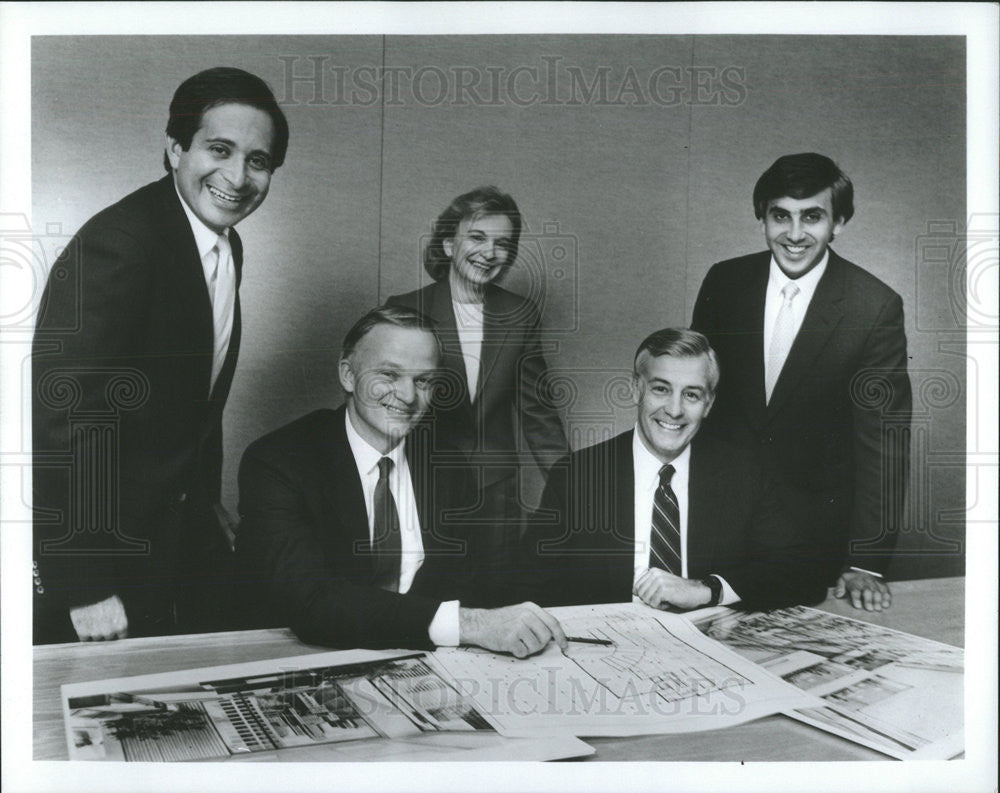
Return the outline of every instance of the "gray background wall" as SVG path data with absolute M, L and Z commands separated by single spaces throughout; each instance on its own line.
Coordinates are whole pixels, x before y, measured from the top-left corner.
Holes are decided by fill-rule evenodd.
M 765 247 L 749 201 L 754 180 L 780 154 L 814 150 L 831 155 L 855 181 L 857 215 L 834 245 L 839 253 L 869 269 L 903 295 L 915 393 L 915 443 L 909 514 L 891 574 L 899 579 L 963 573 L 966 362 L 962 283 L 954 236 L 965 220 L 965 48 L 959 37 L 710 36 L 268 37 L 36 37 L 32 46 L 32 142 L 33 228 L 46 230 L 50 252 L 96 211 L 160 175 L 167 106 L 178 83 L 200 69 L 226 63 L 248 69 L 272 84 L 292 127 L 288 159 L 275 175 L 267 202 L 238 228 L 246 248 L 243 288 L 244 341 L 226 417 L 225 504 L 235 512 L 238 457 L 254 438 L 312 409 L 340 403 L 334 370 L 341 336 L 366 307 L 426 282 L 418 256 L 431 222 L 455 194 L 491 182 L 514 194 L 529 225 L 520 260 L 506 286 L 536 298 L 543 307 L 552 376 L 560 389 L 574 446 L 585 445 L 632 424 L 621 390 L 636 342 L 656 327 L 687 324 L 702 277 L 713 262 Z M 530 498 L 536 484 L 529 471 L 525 484 Z M 386 67 L 395 82 L 378 84 Z

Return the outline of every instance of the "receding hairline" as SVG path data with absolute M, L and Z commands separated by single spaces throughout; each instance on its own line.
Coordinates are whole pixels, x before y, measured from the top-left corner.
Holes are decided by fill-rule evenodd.
M 356 340 L 352 348 L 346 352 L 342 351 L 340 359 L 347 360 L 380 328 L 384 328 L 403 331 L 419 332 L 428 335 L 432 342 L 436 357 L 439 364 L 442 354 L 438 337 L 432 328 L 415 325 L 404 325 L 382 319 L 369 327 L 360 338 Z
M 636 353 L 633 363 L 633 378 L 645 377 L 644 373 L 640 372 L 640 367 L 647 359 L 669 358 L 679 360 L 701 361 L 705 366 L 705 387 L 708 394 L 713 395 L 718 385 L 719 369 L 717 362 L 709 352 L 702 352 L 694 353 L 666 351 L 655 355 L 649 348 L 643 347 Z M 651 380 L 662 380 L 655 377 Z

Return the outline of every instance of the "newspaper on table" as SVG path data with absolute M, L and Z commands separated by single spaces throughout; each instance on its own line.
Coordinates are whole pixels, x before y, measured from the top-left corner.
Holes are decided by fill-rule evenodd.
M 433 659 L 505 736 L 522 736 L 562 734 L 593 737 L 694 732 L 731 726 L 790 709 L 820 707 L 820 700 L 774 676 L 701 633 L 679 615 L 660 612 L 638 603 L 551 608 L 568 636 L 605 642 L 571 642 L 564 653 L 553 644 L 537 656 L 523 660 L 470 648 L 437 648 Z
M 313 750 L 297 759 L 323 759 L 323 747 L 371 738 L 393 738 L 411 745 L 389 751 L 398 759 L 480 759 L 472 752 L 484 750 L 488 759 L 525 759 L 525 746 L 507 755 L 493 723 L 460 693 L 455 685 L 430 664 L 426 654 L 350 650 L 61 686 L 70 760 L 153 761 L 251 759 L 289 749 Z M 530 747 L 530 759 L 548 759 L 592 753 L 593 749 L 578 741 L 553 740 Z M 493 735 L 496 740 L 419 742 L 425 736 L 446 733 Z M 340 759 L 366 759 L 359 755 L 348 755 Z
M 964 750 L 963 711 L 964 653 L 962 649 L 862 621 L 806 607 L 795 607 L 766 613 L 714 609 L 688 615 L 693 624 L 706 635 L 728 646 L 788 683 L 821 699 L 820 706 L 788 708 L 787 715 L 899 759 L 949 759 Z

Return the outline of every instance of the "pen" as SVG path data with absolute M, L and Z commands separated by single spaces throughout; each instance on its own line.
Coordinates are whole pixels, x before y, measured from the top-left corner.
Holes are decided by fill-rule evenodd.
M 586 637 L 570 637 L 568 636 L 566 641 L 573 642 L 591 644 L 606 646 L 614 646 L 614 642 L 609 640 Z

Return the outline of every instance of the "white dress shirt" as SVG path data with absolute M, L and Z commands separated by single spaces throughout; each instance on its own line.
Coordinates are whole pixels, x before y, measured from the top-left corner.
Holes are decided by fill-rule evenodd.
M 470 402 L 474 402 L 477 395 L 479 373 L 481 365 L 484 320 L 483 313 L 483 303 L 460 303 L 453 300 L 452 304 L 462 355 L 466 370 Z
M 218 264 L 218 255 L 213 252 L 220 234 L 211 229 L 196 216 L 177 189 L 175 181 L 175 188 L 194 235 L 197 249 L 202 265 L 209 298 L 212 304 L 214 324 L 219 324 L 217 314 L 221 309 L 217 304 L 215 292 L 215 280 Z M 226 348 L 216 351 L 213 362 L 210 390 L 214 388 L 215 382 L 228 352 L 228 344 Z M 222 337 L 231 336 L 233 316 L 229 316 L 227 322 L 227 328 Z M 223 233 L 228 240 L 230 228 L 226 228 Z
M 409 466 L 405 453 L 405 439 L 384 455 L 363 439 L 353 426 L 349 411 L 345 411 L 345 424 L 348 441 L 360 476 L 365 503 L 370 541 L 374 538 L 374 491 L 379 478 L 378 462 L 383 456 L 391 459 L 393 464 L 389 477 L 389 487 L 396 505 L 401 537 L 401 566 L 398 592 L 402 594 L 408 592 L 425 558 L 418 513 Z M 455 646 L 459 643 L 459 601 L 442 602 L 428 630 L 431 641 L 438 645 Z
M 771 345 L 779 312 L 784 301 L 782 291 L 787 284 L 793 283 L 800 289 L 792 302 L 794 337 L 797 337 L 807 310 L 812 299 L 819 281 L 827 268 L 829 253 L 828 249 L 819 264 L 798 279 L 791 279 L 782 271 L 773 257 L 770 264 L 764 311 L 764 337 L 763 346 L 765 373 L 765 382 L 768 382 Z
M 659 472 L 664 464 L 650 452 L 642 441 L 637 425 L 633 435 L 634 504 L 635 508 L 634 519 L 635 544 L 633 585 L 649 568 L 649 553 L 651 530 L 651 521 L 655 492 L 659 485 Z M 680 522 L 682 577 L 688 578 L 688 490 L 691 448 L 690 444 L 670 463 L 675 469 L 670 484 L 678 503 Z M 722 584 L 722 594 L 721 605 L 726 605 L 739 601 L 739 597 L 722 576 L 712 573 Z

